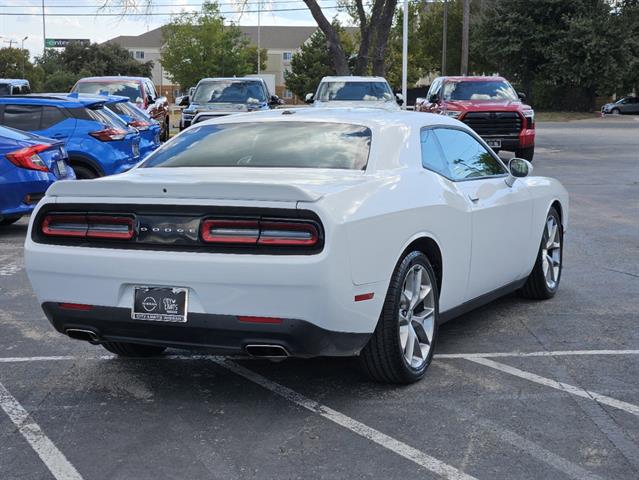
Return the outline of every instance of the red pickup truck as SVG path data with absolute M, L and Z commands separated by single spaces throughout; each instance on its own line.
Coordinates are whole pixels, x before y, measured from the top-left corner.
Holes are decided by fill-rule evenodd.
M 467 124 L 495 151 L 503 150 L 515 152 L 515 156 L 531 161 L 534 155 L 535 126 L 533 109 L 521 101 L 525 99 L 525 94 L 516 92 L 506 79 L 496 76 L 451 76 L 437 78 L 432 82 L 426 98 L 417 98 L 416 111 L 436 113 L 453 117 Z

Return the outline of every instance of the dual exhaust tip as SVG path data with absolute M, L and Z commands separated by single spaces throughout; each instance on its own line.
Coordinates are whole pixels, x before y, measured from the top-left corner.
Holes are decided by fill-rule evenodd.
M 263 358 L 282 359 L 290 356 L 287 350 L 281 345 L 265 344 L 250 344 L 245 347 L 246 352 L 252 357 Z M 84 329 L 68 328 L 65 332 L 69 337 L 78 340 L 86 341 L 92 344 L 96 344 L 100 343 L 100 337 L 93 331 Z

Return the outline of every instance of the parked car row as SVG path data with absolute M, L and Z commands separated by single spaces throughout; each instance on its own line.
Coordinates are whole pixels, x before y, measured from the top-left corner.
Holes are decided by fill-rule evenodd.
M 81 79 L 71 93 L 29 94 L 28 84 L 21 80 L 0 80 L 0 162 L 0 225 L 10 224 L 31 211 L 50 185 L 57 180 L 89 179 L 121 173 L 129 170 L 160 146 L 161 138 L 168 138 L 168 117 L 165 98 L 158 96 L 149 79 L 129 77 L 114 77 L 110 79 Z M 135 88 L 135 98 L 127 87 Z M 109 93 L 127 93 L 126 97 Z M 150 116 L 155 114 L 159 121 Z M 99 83 L 100 88 L 92 88 Z

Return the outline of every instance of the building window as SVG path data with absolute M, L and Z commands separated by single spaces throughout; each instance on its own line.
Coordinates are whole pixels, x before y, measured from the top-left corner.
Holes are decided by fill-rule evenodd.
M 292 52 L 283 52 L 283 61 L 288 62 L 290 62 L 292 58 Z
M 138 60 L 143 60 L 144 58 L 144 51 L 135 51 L 134 54 L 134 58 Z
M 283 93 L 283 98 L 288 99 L 289 99 L 293 98 L 293 94 L 290 90 L 286 89 L 285 89 Z

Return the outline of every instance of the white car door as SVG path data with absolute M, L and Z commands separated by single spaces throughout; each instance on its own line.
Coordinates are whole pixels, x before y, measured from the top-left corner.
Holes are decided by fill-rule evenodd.
M 437 128 L 435 132 L 443 151 L 450 177 L 469 202 L 472 214 L 471 264 L 467 290 L 467 298 L 472 299 L 521 279 L 528 272 L 524 272 L 528 260 L 523 253 L 530 242 L 533 207 L 530 194 L 524 182 L 515 181 L 512 187 L 506 184 L 507 172 L 501 162 L 496 159 L 491 152 L 469 133 L 460 129 L 448 128 Z

